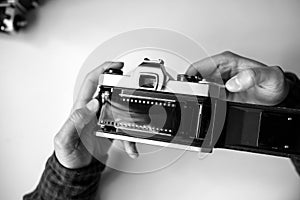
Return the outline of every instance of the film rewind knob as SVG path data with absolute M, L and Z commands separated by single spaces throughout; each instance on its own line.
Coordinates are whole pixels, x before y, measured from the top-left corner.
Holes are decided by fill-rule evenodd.
M 103 74 L 107 74 L 118 75 L 123 75 L 123 71 L 120 69 L 116 69 L 110 68 L 106 70 L 105 70 Z

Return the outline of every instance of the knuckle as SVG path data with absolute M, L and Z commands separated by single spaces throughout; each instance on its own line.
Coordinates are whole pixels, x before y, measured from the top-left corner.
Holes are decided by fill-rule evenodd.
M 238 76 L 239 76 L 239 79 L 244 86 L 244 87 L 248 88 L 252 86 L 257 83 L 257 73 L 254 69 L 250 68 L 245 70 L 244 70 L 240 72 Z
M 221 53 L 224 57 L 225 56 L 231 57 L 235 54 L 234 53 L 228 50 L 224 51 Z
M 54 146 L 60 148 L 63 146 L 61 138 L 59 134 L 57 134 L 54 136 L 53 143 L 54 141 Z
M 78 109 L 74 111 L 69 118 L 70 121 L 74 123 L 78 122 L 80 120 L 84 119 L 84 115 L 81 109 Z
M 83 83 L 92 82 L 93 84 L 93 80 L 95 75 L 95 71 L 93 71 L 95 70 L 91 71 L 88 73 L 86 75 L 84 79 Z
M 107 61 L 105 62 L 101 65 L 104 71 L 110 68 L 111 68 L 112 64 L 112 62 L 111 61 Z
M 284 73 L 281 67 L 277 66 L 271 66 L 271 70 L 272 68 L 273 70 L 276 74 L 280 75 L 284 74 Z
M 106 61 L 100 66 L 103 66 L 108 65 L 112 63 L 111 61 Z
M 277 66 L 271 66 L 271 68 L 275 78 L 279 81 L 283 81 L 284 79 L 284 72 L 281 67 Z
M 281 71 L 283 71 L 281 67 L 277 66 L 272 66 L 270 67 L 276 70 L 279 71 L 283 72 Z
M 88 72 L 85 78 L 85 82 L 87 80 L 89 80 L 89 78 L 93 76 L 94 72 L 93 71 L 89 71 L 91 72 Z
M 100 70 L 101 72 L 101 73 L 109 68 L 110 68 L 110 67 L 112 63 L 111 61 L 106 61 L 104 62 L 93 70 L 87 73 L 85 79 L 86 80 L 90 80 L 93 76 L 94 78 L 95 72 L 95 71 L 100 69 L 102 70 Z
M 252 78 L 254 78 L 258 75 L 255 69 L 251 68 L 250 68 L 246 70 L 245 70 L 248 76 Z
M 250 78 L 249 79 L 255 83 L 257 81 L 255 81 L 257 76 L 259 75 L 257 74 L 256 70 L 255 70 L 251 68 L 249 69 L 245 70 L 246 75 Z

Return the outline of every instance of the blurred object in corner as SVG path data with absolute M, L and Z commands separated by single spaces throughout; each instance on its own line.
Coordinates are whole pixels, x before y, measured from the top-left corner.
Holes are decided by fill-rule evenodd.
M 29 12 L 33 9 L 37 7 L 39 4 L 38 0 L 0 0 L 0 32 L 9 33 L 17 32 L 19 30 L 27 25 L 27 19 L 26 17 L 28 13 Z

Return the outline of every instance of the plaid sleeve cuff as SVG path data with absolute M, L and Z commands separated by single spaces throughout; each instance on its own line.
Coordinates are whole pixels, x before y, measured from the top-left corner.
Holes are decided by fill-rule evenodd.
M 67 200 L 74 200 L 81 199 L 79 200 L 91 199 L 95 195 L 98 185 L 100 179 L 101 173 L 106 166 L 94 158 L 91 163 L 91 164 L 85 167 L 78 169 L 70 169 L 66 168 L 59 163 L 54 152 L 51 157 L 47 160 L 46 166 L 40 181 L 37 187 L 33 192 L 29 194 L 24 196 L 24 200 L 41 199 L 47 200 L 49 199 L 53 200 L 58 200 L 62 199 Z
M 286 72 L 285 75 L 286 80 L 289 85 L 289 92 L 287 96 L 283 102 L 279 104 L 279 106 L 293 108 L 300 109 L 300 81 L 298 77 L 294 74 L 289 72 Z M 295 168 L 299 175 L 300 175 L 300 157 L 294 156 L 291 159 L 292 162 Z
M 289 85 L 289 91 L 287 97 L 284 99 L 285 100 L 278 105 L 279 106 L 292 108 L 296 108 L 300 109 L 300 81 L 296 75 L 292 73 L 288 72 L 286 72 L 285 75 L 286 80 Z

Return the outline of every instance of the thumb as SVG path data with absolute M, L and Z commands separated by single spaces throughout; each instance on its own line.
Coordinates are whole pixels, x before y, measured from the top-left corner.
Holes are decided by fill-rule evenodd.
M 80 134 L 82 129 L 94 118 L 99 108 L 99 104 L 98 100 L 94 99 L 90 101 L 89 101 L 87 105 L 84 107 L 76 110 L 72 113 L 67 122 L 67 126 L 70 126 L 70 128 L 76 128 L 76 129 L 79 135 Z
M 233 92 L 242 92 L 247 90 L 252 87 L 261 83 L 268 80 L 269 79 L 271 74 L 269 72 L 271 71 L 266 67 L 262 67 L 264 68 L 251 68 L 244 70 L 241 71 L 237 74 L 227 81 L 225 85 L 228 91 Z
M 65 123 L 59 133 L 61 139 L 62 138 L 68 143 L 70 138 L 71 139 L 74 133 L 80 135 L 83 128 L 96 116 L 96 112 L 97 112 L 99 108 L 99 104 L 98 100 L 94 99 L 93 99 L 84 107 L 76 110 L 73 112 Z

